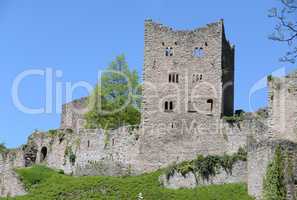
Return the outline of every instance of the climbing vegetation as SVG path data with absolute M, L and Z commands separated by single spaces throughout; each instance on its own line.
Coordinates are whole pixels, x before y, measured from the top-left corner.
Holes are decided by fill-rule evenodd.
M 263 200 L 285 200 L 286 198 L 285 173 L 284 175 L 284 173 L 285 161 L 283 153 L 280 146 L 278 146 L 275 151 L 275 153 L 273 161 L 268 165 L 263 183 Z
M 167 180 L 172 176 L 173 176 L 175 172 L 181 173 L 184 176 L 190 172 L 195 173 L 193 174 L 200 177 L 203 179 L 207 180 L 211 177 L 217 175 L 217 174 L 221 168 L 225 170 L 227 174 L 232 174 L 232 169 L 234 164 L 238 161 L 246 161 L 247 159 L 247 152 L 242 148 L 240 148 L 237 153 L 232 154 L 234 155 L 230 155 L 224 154 L 223 156 L 211 155 L 206 156 L 200 155 L 197 156 L 197 158 L 191 161 L 185 161 L 181 163 L 177 164 L 175 163 L 169 166 L 165 171 L 165 173 Z

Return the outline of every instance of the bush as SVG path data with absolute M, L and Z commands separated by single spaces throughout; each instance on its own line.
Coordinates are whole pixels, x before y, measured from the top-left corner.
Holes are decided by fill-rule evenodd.
M 174 164 L 165 169 L 165 174 L 168 181 L 171 176 L 173 176 L 175 172 L 179 172 L 184 176 L 188 173 L 193 171 L 194 175 L 199 175 L 202 179 L 209 180 L 210 177 L 216 176 L 220 168 L 224 169 L 227 174 L 232 174 L 233 165 L 238 161 L 246 161 L 247 159 L 247 153 L 244 148 L 239 148 L 238 152 L 232 155 L 228 155 L 226 154 L 222 156 L 207 155 L 209 156 L 198 155 L 196 159 L 191 161 L 185 161 L 179 164 Z

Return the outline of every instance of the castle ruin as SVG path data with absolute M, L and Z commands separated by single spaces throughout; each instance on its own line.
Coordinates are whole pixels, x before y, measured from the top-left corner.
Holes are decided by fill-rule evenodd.
M 297 79 L 296 72 L 282 78 L 268 77 L 269 94 L 268 99 L 268 109 L 263 112 L 245 113 L 241 121 L 231 122 L 226 121 L 223 116 L 233 116 L 234 110 L 234 60 L 235 48 L 226 39 L 223 20 L 191 31 L 175 30 L 147 19 L 145 23 L 145 33 L 144 66 L 143 73 L 144 85 L 142 109 L 142 122 L 139 127 L 122 127 L 116 130 L 84 129 L 84 119 L 86 97 L 63 105 L 61 125 L 60 129 L 47 132 L 34 132 L 28 139 L 28 143 L 0 156 L 0 196 L 15 195 L 21 195 L 25 192 L 15 173 L 12 169 L 16 167 L 26 167 L 35 164 L 43 164 L 52 168 L 62 170 L 66 173 L 79 176 L 88 175 L 106 175 L 110 176 L 135 175 L 164 168 L 171 164 L 194 159 L 198 154 L 205 155 L 218 155 L 231 154 L 237 152 L 239 148 L 245 148 L 248 153 L 248 160 L 236 163 L 231 174 L 221 173 L 207 182 L 196 182 L 190 174 L 184 177 L 177 174 L 163 185 L 170 188 L 193 187 L 201 185 L 244 182 L 248 184 L 249 194 L 261 200 L 263 179 L 267 167 L 272 158 L 277 144 L 289 150 L 293 156 L 297 150 L 296 139 L 297 123 L 296 104 Z M 288 199 L 292 199 L 296 189 L 293 183 L 288 185 Z M 294 176 L 297 176 L 297 163 L 294 157 Z

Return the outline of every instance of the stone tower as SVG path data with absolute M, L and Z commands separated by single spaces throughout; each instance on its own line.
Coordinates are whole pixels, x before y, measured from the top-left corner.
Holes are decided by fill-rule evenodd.
M 217 132 L 219 123 L 222 116 L 233 115 L 234 93 L 234 48 L 226 39 L 223 20 L 191 31 L 177 31 L 170 28 L 154 22 L 150 20 L 145 20 L 145 45 L 143 79 L 144 77 L 143 106 L 143 125 L 146 131 L 159 126 L 159 129 L 174 130 L 180 130 L 185 125 L 190 126 L 196 123 L 194 126 L 209 132 Z

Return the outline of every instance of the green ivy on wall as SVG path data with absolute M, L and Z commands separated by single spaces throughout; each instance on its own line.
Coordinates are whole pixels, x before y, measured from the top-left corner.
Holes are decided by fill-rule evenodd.
M 285 177 L 284 170 L 285 162 L 283 154 L 280 146 L 278 146 L 275 151 L 275 154 L 272 162 L 268 165 L 263 183 L 263 200 L 285 200 L 286 198 L 286 194 Z

